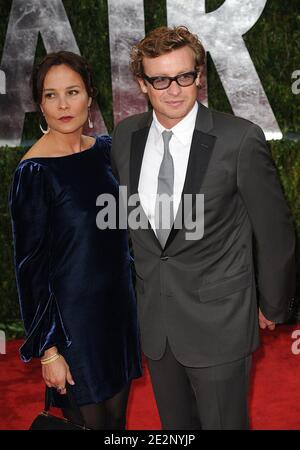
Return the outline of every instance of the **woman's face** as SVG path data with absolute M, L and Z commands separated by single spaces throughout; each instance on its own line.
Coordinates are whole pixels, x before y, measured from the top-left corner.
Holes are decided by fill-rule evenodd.
M 50 129 L 66 134 L 74 132 L 83 127 L 88 118 L 88 108 L 91 104 L 92 98 L 88 96 L 84 82 L 79 74 L 66 65 L 62 64 L 57 66 L 52 66 L 47 73 L 44 82 L 42 97 L 42 102 L 40 106 Z

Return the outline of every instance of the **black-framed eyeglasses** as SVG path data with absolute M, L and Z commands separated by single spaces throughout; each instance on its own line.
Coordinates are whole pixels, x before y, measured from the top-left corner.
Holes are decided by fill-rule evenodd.
M 174 80 L 177 84 L 182 87 L 187 87 L 193 84 L 196 78 L 197 78 L 198 72 L 196 71 L 191 71 L 189 72 L 183 73 L 173 77 L 162 76 L 150 77 L 144 74 L 143 78 L 147 81 L 152 85 L 154 89 L 161 90 L 169 88 L 169 87 Z

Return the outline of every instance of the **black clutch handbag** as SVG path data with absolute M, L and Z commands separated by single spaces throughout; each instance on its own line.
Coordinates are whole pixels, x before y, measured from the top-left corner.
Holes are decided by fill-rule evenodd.
M 83 420 L 81 424 L 76 424 L 65 418 L 61 418 L 56 416 L 49 413 L 52 398 L 50 389 L 47 386 L 45 394 L 45 407 L 43 411 L 34 419 L 29 429 L 30 430 L 72 430 L 85 431 L 91 429 L 86 427 Z M 68 386 L 67 387 L 67 394 L 68 400 L 72 409 L 78 411 L 78 417 L 82 417 L 78 406 L 75 401 L 73 396 Z

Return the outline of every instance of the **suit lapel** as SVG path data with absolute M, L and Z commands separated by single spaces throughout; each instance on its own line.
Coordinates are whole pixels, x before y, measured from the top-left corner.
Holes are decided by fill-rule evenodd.
M 130 195 L 134 195 L 134 194 L 138 193 L 138 187 L 141 169 L 144 152 L 149 132 L 150 128 L 146 126 L 132 133 L 131 147 L 130 156 Z
M 211 111 L 199 103 L 199 107 L 195 125 L 190 151 L 185 181 L 179 207 L 185 214 L 189 213 L 188 208 L 184 209 L 184 194 L 192 194 L 192 208 L 194 207 L 196 197 L 194 195 L 200 192 L 201 186 L 208 167 L 216 140 L 215 136 L 208 134 L 208 131 L 212 129 L 213 125 Z M 171 244 L 182 225 L 181 217 L 177 214 L 175 221 L 177 228 L 173 225 L 166 244 L 165 249 Z
M 152 120 L 152 111 L 145 115 L 139 125 L 140 128 L 133 132 L 131 141 L 130 158 L 130 167 L 129 169 L 130 175 L 129 179 L 130 195 L 138 194 L 138 188 L 141 169 L 145 148 L 151 124 Z M 144 215 L 144 219 L 147 223 L 147 229 L 142 231 L 147 233 L 150 238 L 157 247 L 161 250 L 160 244 L 142 207 L 139 200 L 139 205 L 142 212 L 140 213 Z M 129 212 L 131 209 L 129 207 Z
M 209 109 L 198 103 L 198 111 L 191 146 L 188 163 L 184 186 L 179 207 L 184 211 L 184 194 L 194 194 L 192 200 L 192 208 L 195 204 L 195 194 L 199 193 L 214 148 L 216 137 L 208 133 L 213 127 L 212 115 Z M 152 111 L 144 115 L 136 130 L 132 134 L 130 157 L 130 195 L 137 194 L 140 175 L 144 152 L 152 120 Z M 152 228 L 150 223 L 147 218 L 148 224 L 148 229 L 144 230 L 159 249 L 162 250 L 159 242 Z M 173 224 L 164 251 L 171 244 L 179 230 Z M 175 219 L 175 223 L 178 224 L 178 213 Z M 143 214 L 145 213 L 141 207 Z M 188 209 L 184 212 L 188 213 Z

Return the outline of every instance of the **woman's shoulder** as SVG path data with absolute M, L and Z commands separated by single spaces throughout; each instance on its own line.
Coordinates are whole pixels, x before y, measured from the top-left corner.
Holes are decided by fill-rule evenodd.
M 107 134 L 96 135 L 96 141 L 97 145 L 101 147 L 106 148 L 110 151 L 112 140 L 111 136 Z
M 47 168 L 47 164 L 44 163 L 48 160 L 46 159 L 47 154 L 42 143 L 40 138 L 24 155 L 19 162 L 15 170 L 14 175 L 14 180 L 24 181 L 25 179 L 28 183 L 32 182 L 32 179 L 38 177 L 41 179 L 49 176 Z
M 52 162 L 63 159 L 74 159 L 66 157 L 75 156 L 73 157 L 79 156 L 85 153 L 85 151 L 91 150 L 95 148 L 99 150 L 106 158 L 110 160 L 111 138 L 109 135 L 97 135 L 94 137 L 84 136 L 84 149 L 82 152 L 69 154 L 56 154 L 43 139 L 43 137 L 36 142 L 24 155 L 20 161 L 18 165 L 17 169 L 25 167 L 36 166 L 34 167 L 43 166 L 48 166 Z
M 107 135 L 97 135 L 96 138 L 96 146 L 101 152 L 104 156 L 108 163 L 110 164 L 110 160 L 111 144 L 112 141 L 111 136 Z
M 46 148 L 43 141 L 43 138 L 40 138 L 24 155 L 20 161 L 20 163 L 30 159 L 33 158 L 45 157 L 49 156 L 49 153 Z
M 41 162 L 29 158 L 25 158 L 20 161 L 13 174 L 9 194 L 9 203 L 11 208 L 18 205 L 23 204 L 29 199 L 33 199 L 44 198 L 50 199 L 52 195 L 52 177 L 48 170 L 47 166 Z
M 51 173 L 48 169 L 49 169 L 48 165 L 38 159 L 32 159 L 29 157 L 21 160 L 18 164 L 14 171 L 12 179 L 14 184 L 24 183 L 29 185 L 31 184 L 35 184 L 35 180 L 39 179 L 41 183 L 43 179 L 43 183 L 48 182 L 52 178 Z

